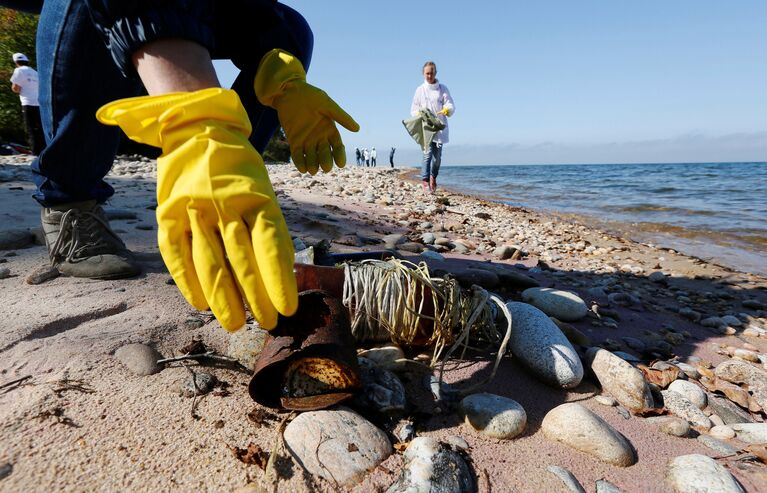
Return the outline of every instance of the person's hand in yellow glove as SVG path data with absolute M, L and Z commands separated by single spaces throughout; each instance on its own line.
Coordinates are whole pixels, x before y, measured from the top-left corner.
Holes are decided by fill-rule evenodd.
M 450 110 L 448 107 L 444 107 L 438 112 L 441 114 L 447 117 L 451 116 L 450 115 Z
M 194 92 L 132 98 L 112 102 L 99 109 L 96 116 L 102 123 L 120 126 L 132 140 L 163 148 L 158 162 L 157 209 L 159 248 L 168 269 L 185 298 L 198 309 L 210 308 L 225 330 L 237 330 L 245 323 L 244 298 L 256 320 L 267 330 L 275 327 L 278 313 L 291 316 L 297 308 L 297 287 L 293 271 L 294 253 L 292 241 L 261 157 L 247 140 L 252 126 L 235 91 L 214 88 Z
M 308 172 L 312 175 L 316 174 L 320 167 L 325 173 L 331 171 L 334 161 L 339 168 L 344 166 L 346 162 L 345 148 L 335 122 L 353 132 L 359 131 L 359 125 L 323 91 L 307 83 L 305 70 L 300 61 L 294 56 L 282 50 L 274 49 L 267 53 L 260 62 L 254 82 L 254 89 L 260 102 L 277 110 L 280 122 L 286 134 L 294 164 L 300 172 Z

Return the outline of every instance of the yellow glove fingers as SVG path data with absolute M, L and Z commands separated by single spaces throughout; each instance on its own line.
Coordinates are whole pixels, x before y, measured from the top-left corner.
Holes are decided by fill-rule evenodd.
M 328 97 L 328 107 L 324 110 L 324 114 L 337 122 L 351 132 L 357 132 L 360 128 L 358 123 L 345 111 L 336 103 Z
M 206 310 L 209 306 L 196 273 L 192 256 L 192 246 L 188 231 L 188 225 L 179 221 L 164 220 L 158 215 L 158 243 L 162 257 L 172 277 L 185 299 L 198 310 Z
M 291 158 L 293 161 L 294 165 L 300 173 L 305 173 L 307 170 L 306 164 L 302 148 L 296 147 L 291 147 Z
M 317 155 L 319 164 L 323 172 L 327 173 L 331 171 L 333 167 L 333 158 L 331 153 L 330 144 L 326 142 L 322 143 L 318 146 L 318 151 Z
M 310 175 L 314 176 L 318 172 L 319 166 L 317 154 L 316 145 L 312 144 L 308 144 L 304 149 L 306 164 L 306 169 Z
M 334 160 L 336 164 L 339 168 L 343 168 L 346 163 L 346 156 L 345 147 L 342 142 L 340 134 L 336 128 L 329 139 L 332 146 L 332 151 Z
M 262 328 L 269 330 L 275 327 L 277 322 L 277 312 L 270 299 L 259 271 L 248 228 L 241 220 L 231 222 L 226 225 L 224 235 L 224 243 L 229 260 L 240 290 L 247 302 L 252 314 Z
M 204 223 L 203 212 L 189 208 L 189 213 L 191 221 L 192 237 L 192 255 L 196 271 L 205 296 L 211 309 L 223 328 L 229 331 L 239 330 L 245 323 L 245 313 L 242 298 L 229 269 L 224 255 L 221 239 L 214 229 L 207 227 Z
M 247 222 L 250 227 L 252 244 L 261 278 L 265 280 L 269 299 L 276 310 L 287 317 L 294 314 L 298 305 L 298 297 L 296 281 L 293 266 L 295 255 L 291 238 L 282 214 L 275 202 L 273 206 L 251 213 L 247 218 Z

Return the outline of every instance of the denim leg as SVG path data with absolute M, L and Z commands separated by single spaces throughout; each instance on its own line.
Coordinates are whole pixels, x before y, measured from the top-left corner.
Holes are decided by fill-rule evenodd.
M 84 0 L 49 0 L 44 3 L 37 31 L 37 56 L 39 75 L 39 94 L 41 119 L 47 145 L 32 165 L 34 180 L 38 188 L 33 197 L 43 205 L 50 206 L 69 202 L 95 199 L 102 203 L 113 194 L 113 189 L 103 179 L 111 168 L 119 140 L 119 129 L 99 124 L 95 117 L 96 109 L 109 101 L 137 94 L 140 87 L 137 82 L 126 79 L 120 74 L 105 46 L 103 39 L 93 26 Z
M 261 104 L 256 97 L 254 89 L 254 80 L 259 63 L 265 54 L 272 49 L 279 48 L 289 52 L 297 57 L 308 72 L 313 48 L 313 34 L 305 19 L 297 12 L 291 8 L 281 4 L 267 8 L 261 6 L 264 2 L 255 1 L 238 3 L 240 9 L 228 10 L 224 7 L 218 9 L 213 25 L 217 48 L 213 54 L 213 58 L 229 58 L 241 71 L 231 87 L 238 93 L 248 113 L 253 129 L 250 139 L 256 150 L 263 152 L 279 123 L 277 111 Z M 217 4 L 226 6 L 225 1 Z M 245 8 L 242 4 L 251 4 Z
M 424 152 L 421 167 L 421 177 L 422 181 L 429 181 L 431 173 L 433 154 L 434 144 L 432 143 Z
M 438 175 L 441 163 L 442 151 L 443 146 L 442 143 L 437 143 L 433 142 L 431 145 L 433 157 L 431 167 L 431 174 L 435 179 Z

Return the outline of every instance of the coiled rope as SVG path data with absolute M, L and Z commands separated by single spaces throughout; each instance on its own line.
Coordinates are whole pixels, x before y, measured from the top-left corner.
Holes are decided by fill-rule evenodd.
M 414 345 L 434 347 L 430 366 L 435 367 L 440 360 L 440 383 L 446 361 L 461 347 L 461 359 L 467 349 L 497 349 L 494 367 L 488 379 L 461 392 L 469 392 L 493 379 L 502 358 L 506 352 L 511 333 L 512 321 L 511 315 L 502 299 L 475 285 L 469 290 L 463 290 L 452 276 L 432 277 L 425 262 L 417 264 L 401 259 L 369 260 L 344 264 L 344 284 L 342 301 L 350 313 L 352 333 L 358 341 L 381 341 L 388 340 L 401 345 Z M 505 330 L 499 330 L 496 324 L 496 305 L 505 319 Z M 425 332 L 422 326 L 434 328 Z

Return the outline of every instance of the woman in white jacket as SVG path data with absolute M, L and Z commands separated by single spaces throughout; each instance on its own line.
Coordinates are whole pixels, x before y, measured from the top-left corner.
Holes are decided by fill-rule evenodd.
M 424 154 L 422 162 L 422 184 L 424 192 L 435 192 L 437 185 L 436 181 L 441 163 L 442 146 L 448 142 L 449 136 L 447 117 L 454 114 L 455 108 L 453 100 L 447 87 L 436 79 L 437 70 L 434 62 L 428 60 L 423 67 L 424 83 L 416 88 L 411 107 L 411 115 L 416 116 L 421 109 L 428 109 L 438 116 L 445 125 L 445 128 L 436 134 L 433 141 L 428 148 L 424 150 Z

